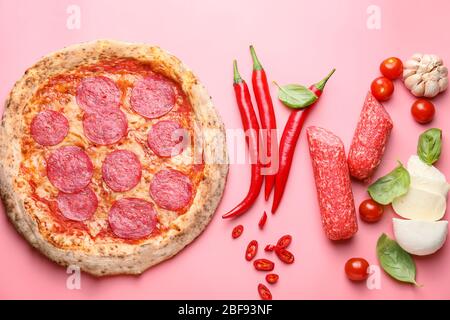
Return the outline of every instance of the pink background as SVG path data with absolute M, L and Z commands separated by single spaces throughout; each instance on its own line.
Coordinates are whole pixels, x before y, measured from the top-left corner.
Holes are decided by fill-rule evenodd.
M 378 76 L 378 66 L 382 59 L 394 55 L 404 59 L 416 52 L 437 53 L 450 63 L 450 54 L 447 34 L 450 24 L 447 14 L 450 9 L 449 1 L 390 1 L 384 0 L 296 1 L 90 1 L 24 1 L 0 0 L 0 100 L 4 99 L 14 83 L 24 71 L 43 55 L 70 44 L 102 38 L 157 44 L 175 54 L 194 70 L 209 90 L 227 128 L 240 128 L 241 124 L 232 90 L 232 58 L 238 58 L 242 75 L 249 81 L 252 67 L 247 45 L 254 44 L 271 80 L 309 84 L 321 79 L 333 66 L 338 70 L 327 87 L 319 106 L 308 120 L 308 125 L 323 126 L 340 136 L 348 148 L 363 101 L 372 79 Z M 257 223 L 263 211 L 270 209 L 271 204 L 260 198 L 252 210 L 238 221 L 222 221 L 220 215 L 237 203 L 246 191 L 249 172 L 248 165 L 231 165 L 225 194 L 216 216 L 200 238 L 174 258 L 136 277 L 126 276 L 98 279 L 82 274 L 82 290 L 67 290 L 65 269 L 57 266 L 30 248 L 9 223 L 4 214 L 0 214 L 0 298 L 114 299 L 119 298 L 158 299 L 257 299 L 257 283 L 264 282 L 264 275 L 253 270 L 253 266 L 244 260 L 243 254 L 247 243 L 254 238 L 263 246 L 288 232 L 295 238 L 290 249 L 296 254 L 296 263 L 289 266 L 277 263 L 276 272 L 280 274 L 280 282 L 271 288 L 275 299 L 409 299 L 450 298 L 450 243 L 434 256 L 417 258 L 418 280 L 424 287 L 418 288 L 398 283 L 382 273 L 380 290 L 368 290 L 364 283 L 355 284 L 347 280 L 343 271 L 345 260 L 360 255 L 376 265 L 375 242 L 382 232 L 392 235 L 392 211 L 388 209 L 381 223 L 370 225 L 360 221 L 360 230 L 352 240 L 339 244 L 328 241 L 321 228 L 311 167 L 305 136 L 301 136 L 286 192 L 277 216 L 270 215 L 264 232 L 258 229 Z M 377 177 L 389 171 L 398 159 L 405 162 L 415 151 L 418 134 L 427 127 L 416 124 L 408 111 L 414 99 L 400 82 L 396 82 L 396 94 L 386 105 L 394 121 L 395 127 Z M 444 148 L 438 166 L 450 178 L 450 135 L 448 93 L 434 99 L 438 114 L 432 126 L 443 128 Z M 81 7 L 81 30 L 66 29 L 66 8 L 71 3 Z M 367 6 L 377 4 L 382 12 L 381 30 L 369 30 L 366 26 Z M 282 129 L 290 111 L 275 101 L 278 124 Z M 367 196 L 365 186 L 354 182 L 355 201 L 358 205 Z M 231 240 L 230 231 L 238 223 L 245 224 L 245 232 L 239 240 Z

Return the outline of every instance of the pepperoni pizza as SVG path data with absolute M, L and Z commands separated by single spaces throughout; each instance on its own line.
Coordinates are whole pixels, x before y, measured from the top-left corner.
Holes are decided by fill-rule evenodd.
M 173 256 L 199 235 L 209 222 L 222 196 L 228 170 L 224 128 L 205 89 L 191 72 L 178 59 L 157 47 L 111 41 L 98 41 L 67 48 L 45 57 L 27 71 L 10 93 L 1 125 L 0 144 L 1 159 L 0 170 L 0 191 L 8 216 L 19 232 L 35 247 L 51 259 L 62 265 L 77 265 L 83 270 L 94 275 L 139 274 L 149 267 Z

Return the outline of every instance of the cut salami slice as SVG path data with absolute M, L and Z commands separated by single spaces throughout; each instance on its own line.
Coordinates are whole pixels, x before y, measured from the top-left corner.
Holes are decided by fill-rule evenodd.
M 66 193 L 73 193 L 81 191 L 84 188 L 90 183 L 93 173 L 93 165 L 88 155 L 80 148 L 76 146 L 64 146 L 55 150 L 50 156 L 47 162 L 47 176 L 51 183 L 59 190 Z
M 101 113 L 116 108 L 118 108 L 120 100 L 120 91 L 114 82 L 114 81 L 106 77 L 99 76 L 97 77 L 89 77 L 82 80 L 78 86 L 76 96 L 77 103 L 81 108 L 87 112 L 99 112 Z
M 108 187 L 117 192 L 122 192 L 130 190 L 138 184 L 141 178 L 142 171 L 140 162 L 136 154 L 127 150 L 116 150 L 106 156 L 102 166 L 102 173 L 103 179 L 108 186 Z
M 187 130 L 183 129 L 178 122 L 169 120 L 160 121 L 152 126 L 148 134 L 148 145 L 152 151 L 156 154 L 161 157 L 172 157 L 182 153 L 185 148 L 186 143 L 184 142 L 188 140 L 187 134 Z
M 185 208 L 191 201 L 193 189 L 192 183 L 189 177 L 179 171 L 171 169 L 166 169 L 158 172 L 153 178 L 150 184 L 150 196 L 153 198 L 157 205 L 164 209 L 176 211 Z
M 93 143 L 100 145 L 110 145 L 117 142 L 127 134 L 128 125 L 126 116 L 121 110 L 111 110 L 100 113 L 85 113 L 83 119 L 83 129 L 86 136 Z
M 323 228 L 327 236 L 331 240 L 339 240 L 351 238 L 358 230 L 355 210 L 354 199 L 351 187 L 351 182 L 344 147 L 342 141 L 332 133 L 322 128 L 316 127 L 309 127 L 307 130 L 307 136 L 314 175 Z
M 371 92 L 368 92 L 352 141 L 348 157 L 348 164 L 351 176 L 357 179 L 365 181 L 369 180 L 380 163 L 385 150 L 386 145 L 393 127 L 393 123 L 389 115 L 381 103 L 378 102 Z
M 62 215 L 68 219 L 76 221 L 83 221 L 87 220 L 92 217 L 96 210 L 98 206 L 98 200 L 95 193 L 88 187 L 87 187 L 82 190 L 76 193 L 69 194 L 69 193 L 60 192 L 57 197 L 57 201 L 58 207 Z
M 150 76 L 138 81 L 137 82 L 132 90 L 130 101 L 131 107 L 139 114 L 144 117 L 152 119 L 154 118 L 158 118 L 169 112 L 175 106 L 175 92 L 172 83 L 167 79 L 161 76 Z
M 33 138 L 38 144 L 45 146 L 51 146 L 56 145 L 63 141 L 67 135 L 69 130 L 69 125 L 68 121 L 64 115 L 58 112 L 50 110 L 46 110 L 37 114 L 33 119 L 31 123 L 30 131 Z
M 119 237 L 126 239 L 138 239 L 150 235 L 155 228 L 156 224 L 156 212 L 152 203 L 149 202 L 142 199 L 134 198 L 123 198 L 114 203 L 109 212 L 108 218 L 109 224 L 114 234 Z

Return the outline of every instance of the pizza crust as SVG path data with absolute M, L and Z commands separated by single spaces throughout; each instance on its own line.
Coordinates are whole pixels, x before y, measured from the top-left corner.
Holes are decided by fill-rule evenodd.
M 7 100 L 0 130 L 0 152 L 2 159 L 0 166 L 0 192 L 8 216 L 15 227 L 30 244 L 52 260 L 63 266 L 74 265 L 78 266 L 84 271 L 97 276 L 121 274 L 140 274 L 148 268 L 175 255 L 198 236 L 209 223 L 222 197 L 228 170 L 228 158 L 226 149 L 225 130 L 222 122 L 212 103 L 210 96 L 191 71 L 182 64 L 180 60 L 159 48 L 143 44 L 135 44 L 105 40 L 74 45 L 44 57 L 36 64 L 25 72 L 24 76 L 16 83 Z M 21 186 L 17 179 L 22 159 L 20 139 L 23 134 L 22 119 L 27 107 L 27 102 L 35 93 L 41 84 L 51 77 L 82 65 L 91 64 L 114 57 L 121 58 L 132 58 L 150 63 L 153 69 L 178 82 L 189 98 L 196 117 L 196 122 L 202 127 L 204 146 L 204 178 L 199 185 L 192 205 L 186 213 L 180 216 L 174 222 L 177 228 L 171 228 L 162 236 L 157 236 L 150 241 L 140 245 L 113 243 L 109 246 L 104 246 L 95 252 L 73 249 L 67 250 L 56 247 L 41 235 L 36 222 L 26 210 L 40 210 L 36 207 L 25 208 L 25 193 L 20 190 L 26 186 Z

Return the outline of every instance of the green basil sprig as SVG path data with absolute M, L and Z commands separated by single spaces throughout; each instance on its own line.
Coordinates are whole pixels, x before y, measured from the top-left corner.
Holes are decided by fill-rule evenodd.
M 433 165 L 439 158 L 441 154 L 442 140 L 442 133 L 441 129 L 435 128 L 427 130 L 420 135 L 417 148 L 417 153 L 422 161 L 429 165 Z
M 408 253 L 399 246 L 397 242 L 391 239 L 384 233 L 378 238 L 376 250 L 377 257 L 383 270 L 396 280 L 407 283 L 418 285 L 415 279 L 416 275 L 416 269 L 414 261 Z
M 282 103 L 291 108 L 300 109 L 305 108 L 311 105 L 318 100 L 318 97 L 310 90 L 304 86 L 295 84 L 291 84 L 280 86 L 276 83 L 275 84 L 279 87 L 278 96 L 279 100 L 283 102 Z
M 407 193 L 410 183 L 410 176 L 408 172 L 399 161 L 399 165 L 395 169 L 385 176 L 380 178 L 368 187 L 368 192 L 372 199 L 378 203 L 383 205 L 387 205 L 391 203 L 394 199 L 403 195 Z

